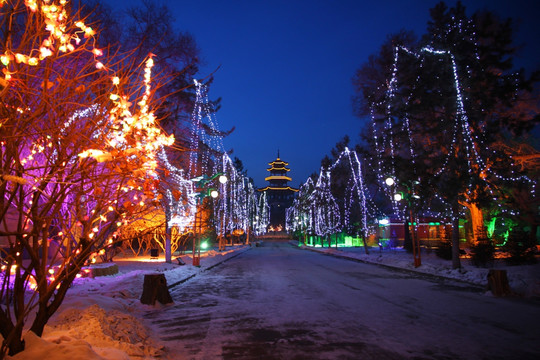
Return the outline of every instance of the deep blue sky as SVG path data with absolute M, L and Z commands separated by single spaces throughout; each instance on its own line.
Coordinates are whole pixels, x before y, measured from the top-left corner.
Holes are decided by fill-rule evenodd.
M 360 130 L 365 122 L 353 116 L 351 102 L 353 91 L 351 80 L 356 70 L 371 54 L 376 53 L 388 35 L 403 28 L 424 34 L 430 10 L 440 0 L 355 0 L 243 0 L 198 0 L 193 1 L 168 1 L 178 28 L 193 34 L 201 51 L 205 64 L 201 67 L 200 78 L 205 76 L 220 66 L 209 94 L 211 98 L 222 97 L 222 109 L 216 114 L 221 129 L 237 128 L 224 142 L 225 148 L 234 150 L 232 155 L 241 159 L 257 186 L 265 186 L 267 163 L 275 159 L 279 148 L 281 157 L 290 164 L 293 187 L 302 184 L 311 173 L 319 171 L 320 161 L 346 133 L 356 144 Z M 505 17 L 511 17 L 519 21 L 518 41 L 528 43 L 515 63 L 530 68 L 540 63 L 540 27 L 535 22 L 540 14 L 538 0 L 463 0 L 469 15 L 478 9 L 487 8 Z M 447 5 L 454 5 L 456 1 L 446 1 Z M 134 5 L 139 2 L 135 0 L 129 3 Z

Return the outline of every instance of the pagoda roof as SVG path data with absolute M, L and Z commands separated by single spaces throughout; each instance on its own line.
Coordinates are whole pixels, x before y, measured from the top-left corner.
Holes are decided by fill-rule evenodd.
M 259 191 L 276 190 L 289 191 L 298 192 L 299 190 L 300 189 L 296 189 L 289 186 L 285 187 L 277 187 L 267 186 L 267 187 L 260 189 L 257 190 Z
M 273 175 L 268 177 L 267 178 L 266 176 L 265 181 L 277 180 L 281 180 L 292 181 L 292 178 L 291 178 L 287 176 Z
M 277 159 L 272 162 L 268 163 L 271 167 L 266 171 L 282 170 L 283 171 L 291 171 L 286 166 L 290 165 L 287 162 L 283 161 L 278 157 Z

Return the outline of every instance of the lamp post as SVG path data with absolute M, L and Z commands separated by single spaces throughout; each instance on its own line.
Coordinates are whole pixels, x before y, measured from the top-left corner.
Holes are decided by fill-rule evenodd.
M 201 246 L 200 246 L 202 231 L 202 209 L 205 199 L 209 196 L 212 198 L 216 198 L 220 195 L 216 188 L 206 188 L 207 184 L 208 184 L 217 178 L 219 179 L 219 183 L 224 184 L 228 181 L 227 177 L 223 173 L 218 173 L 209 178 L 206 174 L 190 180 L 197 182 L 197 188 L 198 192 L 196 196 L 197 197 L 195 218 L 194 225 L 194 236 L 192 254 L 192 262 L 193 266 L 200 266 L 200 252 Z
M 393 195 L 394 200 L 398 202 L 405 199 L 409 212 L 409 220 L 411 229 L 412 247 L 413 252 L 414 266 L 417 267 L 421 266 L 421 259 L 420 246 L 419 239 L 417 235 L 413 212 L 413 199 L 419 199 L 419 196 L 414 193 L 413 185 L 418 182 L 414 182 L 412 186 L 410 186 L 406 183 L 401 183 L 399 184 L 407 190 L 405 193 L 397 192 Z M 384 181 L 388 186 L 392 187 L 395 183 L 394 178 L 389 177 Z M 408 231 L 408 227 L 406 227 L 406 231 Z

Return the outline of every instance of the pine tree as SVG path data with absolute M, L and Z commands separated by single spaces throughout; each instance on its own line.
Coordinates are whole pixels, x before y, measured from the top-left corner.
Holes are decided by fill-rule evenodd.
M 511 73 L 513 52 L 511 20 L 501 21 L 490 12 L 477 13 L 468 18 L 464 6 L 459 2 L 450 10 L 443 2 L 432 8 L 427 33 L 416 46 L 402 46 L 404 37 L 395 37 L 392 43 L 394 51 L 390 70 L 384 72 L 386 83 L 369 81 L 360 89 L 365 103 L 369 104 L 373 120 L 373 157 L 385 172 L 393 173 L 404 183 L 419 181 L 423 205 L 437 198 L 444 200 L 457 230 L 462 205 L 468 209 L 475 229 L 483 225 L 482 209 L 499 196 L 500 180 L 513 172 L 511 162 L 500 153 L 494 153 L 490 147 L 502 134 L 526 132 L 535 118 L 525 104 L 534 78 L 526 79 L 521 71 Z M 355 83 L 361 83 L 363 79 L 380 79 L 382 70 L 369 64 L 388 63 L 389 55 L 387 50 L 380 53 L 379 60 L 371 59 L 356 76 Z M 459 267 L 458 230 L 453 237 L 453 267 Z M 379 75 L 369 73 L 369 69 L 376 71 Z M 390 48 L 388 42 L 382 49 Z

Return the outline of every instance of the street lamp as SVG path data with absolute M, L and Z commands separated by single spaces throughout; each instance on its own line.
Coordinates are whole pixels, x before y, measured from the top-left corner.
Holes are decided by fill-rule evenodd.
M 409 212 L 409 219 L 411 228 L 412 246 L 413 250 L 414 266 L 417 267 L 421 266 L 421 261 L 420 246 L 419 239 L 416 233 L 416 229 L 413 212 L 413 199 L 419 199 L 420 197 L 416 194 L 414 192 L 413 186 L 419 182 L 415 181 L 411 187 L 406 183 L 401 183 L 399 184 L 407 189 L 406 193 L 396 192 L 393 196 L 394 200 L 398 202 L 404 199 L 407 201 L 407 205 Z M 384 182 L 389 186 L 395 185 L 395 180 L 389 176 Z M 404 227 L 407 232 L 409 231 L 408 226 Z
M 194 229 L 194 237 L 192 253 L 192 262 L 193 266 L 200 266 L 200 257 L 202 225 L 202 206 L 204 203 L 204 199 L 209 196 L 215 199 L 220 195 L 216 188 L 207 188 L 208 184 L 217 178 L 218 178 L 219 183 L 224 184 L 229 180 L 223 173 L 218 173 L 209 178 L 206 174 L 190 180 L 197 183 L 197 188 L 198 192 L 196 196 L 197 200 Z M 198 220 L 198 226 L 196 225 Z

